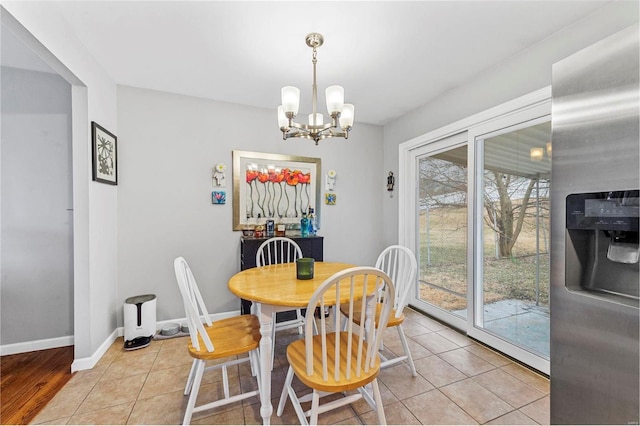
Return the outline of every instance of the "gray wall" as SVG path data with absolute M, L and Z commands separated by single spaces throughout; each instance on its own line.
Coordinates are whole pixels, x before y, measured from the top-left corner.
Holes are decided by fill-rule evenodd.
M 329 260 L 373 265 L 382 247 L 383 222 L 380 208 L 385 191 L 386 175 L 382 169 L 382 128 L 358 123 L 348 139 L 322 140 L 318 146 L 307 140 L 283 140 L 277 126 L 275 110 L 261 109 L 118 85 L 117 95 L 119 160 L 118 211 L 118 297 L 123 301 L 133 295 L 152 293 L 157 295 L 157 321 L 185 317 L 173 269 L 173 258 L 183 255 L 191 265 L 210 312 L 215 313 L 239 310 L 239 300 L 227 290 L 227 280 L 239 270 L 239 231 L 232 231 L 232 149 L 322 158 L 322 174 L 333 167 L 337 172 L 336 186 L 337 204 L 333 206 L 322 205 L 320 235 L 324 236 L 324 259 Z M 211 205 L 211 171 L 218 161 L 227 164 L 227 204 Z M 118 324 L 122 325 L 122 310 L 120 306 Z
M 551 68 L 552 64 L 622 29 L 638 22 L 639 6 L 638 1 L 616 1 L 606 6 L 573 25 L 562 30 L 505 62 L 478 75 L 466 84 L 446 92 L 436 100 L 384 126 L 384 167 L 386 171 L 398 169 L 398 148 L 399 144 L 434 130 L 537 90 L 551 85 Z M 385 228 L 384 244 L 392 244 L 398 242 L 398 219 L 399 211 L 398 198 L 394 197 L 383 204 L 385 222 L 391 225 Z M 397 177 L 397 183 L 402 182 L 402 174 Z
M 71 87 L 65 80 L 55 74 L 2 67 L 1 78 L 2 129 L 1 146 L 1 257 L 0 261 L 1 279 L 1 345 L 73 335 L 73 246 L 72 199 L 71 154 Z

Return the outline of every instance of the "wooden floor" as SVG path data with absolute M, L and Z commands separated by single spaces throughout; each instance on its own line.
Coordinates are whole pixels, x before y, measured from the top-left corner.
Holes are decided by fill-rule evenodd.
M 0 424 L 28 424 L 35 416 L 71 378 L 71 364 L 73 360 L 73 346 L 52 349 L 5 356 L 0 357 Z

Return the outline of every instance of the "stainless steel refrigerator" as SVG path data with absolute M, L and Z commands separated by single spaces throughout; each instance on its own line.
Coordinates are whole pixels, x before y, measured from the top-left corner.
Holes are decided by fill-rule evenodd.
M 552 73 L 552 159 L 551 222 L 551 424 L 637 424 L 640 420 L 640 352 L 638 219 L 640 178 L 639 87 L 639 28 L 634 26 L 611 36 L 553 65 Z

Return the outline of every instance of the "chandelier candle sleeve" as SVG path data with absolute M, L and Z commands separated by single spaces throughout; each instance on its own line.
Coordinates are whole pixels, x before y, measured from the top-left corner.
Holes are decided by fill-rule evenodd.
M 343 111 L 344 101 L 344 88 L 340 86 L 335 85 L 327 88 L 325 92 L 327 111 L 331 114 L 339 113 Z
M 339 118 L 341 128 L 346 128 L 350 129 L 353 125 L 354 121 L 354 111 L 355 107 L 351 104 L 344 104 L 342 112 Z
M 282 106 L 285 114 L 290 113 L 295 117 L 298 113 L 300 96 L 300 91 L 298 88 L 291 86 L 286 86 L 281 89 Z
M 340 137 L 347 139 L 354 122 L 354 104 L 344 104 L 344 87 L 336 85 L 330 86 L 325 91 L 326 108 L 331 118 L 330 122 L 325 123 L 323 115 L 317 112 L 317 81 L 316 76 L 317 48 L 323 45 L 324 39 L 320 33 L 311 33 L 306 36 L 306 44 L 313 49 L 312 61 L 313 67 L 312 94 L 312 112 L 308 116 L 308 124 L 303 124 L 293 121 L 298 114 L 300 97 L 300 92 L 298 88 L 291 86 L 284 86 L 281 91 L 282 105 L 278 106 L 277 111 L 278 126 L 282 132 L 284 140 L 295 137 L 314 140 L 317 146 L 319 141 L 327 138 Z
M 309 114 L 308 119 L 309 125 L 312 126 L 321 126 L 323 123 L 323 115 L 319 113 L 315 113 L 317 114 Z M 315 116 L 315 121 L 314 119 Z

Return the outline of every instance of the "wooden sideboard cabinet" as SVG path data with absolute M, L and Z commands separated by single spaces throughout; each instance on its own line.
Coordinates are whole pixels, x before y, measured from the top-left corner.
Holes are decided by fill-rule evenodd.
M 241 270 L 252 268 L 256 266 L 256 254 L 259 246 L 269 238 L 258 238 L 241 236 L 240 253 L 240 266 Z M 323 261 L 323 236 L 318 236 L 308 237 L 288 236 L 300 246 L 304 257 L 311 257 L 318 261 Z M 241 314 L 250 314 L 251 302 L 243 299 L 241 301 Z M 289 313 L 277 313 L 277 319 L 282 320 L 286 319 L 282 314 L 287 314 Z

